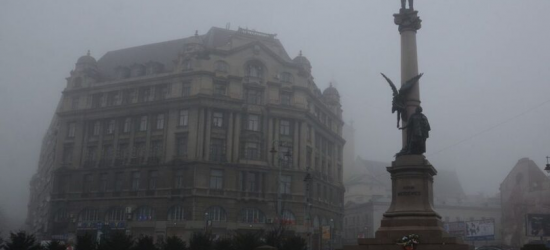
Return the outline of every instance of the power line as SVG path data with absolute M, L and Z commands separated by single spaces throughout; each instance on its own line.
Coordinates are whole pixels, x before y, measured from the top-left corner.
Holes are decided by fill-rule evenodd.
M 548 103 L 550 103 L 550 100 L 547 100 L 518 114 L 495 125 L 484 130 L 474 134 L 458 142 L 443 148 L 433 153 L 428 154 L 427 156 L 431 156 L 436 155 L 449 149 L 457 146 L 465 142 L 474 138 L 490 131 L 498 127 L 518 118 L 538 108 L 543 106 Z

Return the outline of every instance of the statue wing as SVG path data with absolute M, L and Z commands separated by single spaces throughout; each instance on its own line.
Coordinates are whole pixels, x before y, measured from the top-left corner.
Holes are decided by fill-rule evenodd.
M 423 75 L 423 73 L 420 74 L 412 78 L 405 82 L 406 83 L 402 85 L 399 91 L 399 95 L 403 96 L 407 95 L 407 94 L 412 88 L 419 80 Z
M 393 93 L 393 96 L 397 96 L 399 93 L 395 85 L 387 76 L 382 73 L 381 74 L 386 80 L 389 84 L 392 89 Z

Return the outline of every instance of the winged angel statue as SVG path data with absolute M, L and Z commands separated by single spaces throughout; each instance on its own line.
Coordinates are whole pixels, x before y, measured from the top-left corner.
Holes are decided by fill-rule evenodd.
M 399 91 L 397 89 L 394 83 L 385 75 L 382 72 L 381 74 L 387 81 L 392 89 L 393 93 L 392 108 L 392 113 L 395 113 L 397 110 L 397 128 L 399 128 L 399 124 L 402 113 L 405 118 L 407 116 L 406 109 L 406 98 L 408 94 L 412 88 L 419 80 L 423 74 L 420 74 L 412 78 L 406 82 L 402 85 Z

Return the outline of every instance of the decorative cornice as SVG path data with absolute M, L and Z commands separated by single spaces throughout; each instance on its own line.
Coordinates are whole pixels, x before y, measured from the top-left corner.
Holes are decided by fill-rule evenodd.
M 408 9 L 401 9 L 399 14 L 394 14 L 394 20 L 395 24 L 399 26 L 399 32 L 402 33 L 407 31 L 411 31 L 416 32 L 421 28 L 421 24 L 422 20 L 418 17 L 418 11 L 416 11 Z

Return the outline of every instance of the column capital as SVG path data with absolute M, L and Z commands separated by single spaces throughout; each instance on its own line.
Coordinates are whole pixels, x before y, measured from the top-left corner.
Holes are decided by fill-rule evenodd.
M 407 31 L 411 31 L 416 32 L 421 28 L 421 24 L 422 20 L 420 19 L 418 15 L 418 11 L 413 10 L 409 9 L 401 9 L 399 14 L 394 14 L 394 20 L 395 24 L 399 26 L 399 32 L 402 33 Z

